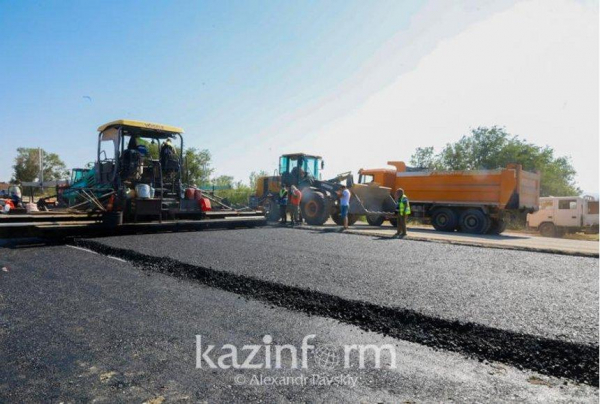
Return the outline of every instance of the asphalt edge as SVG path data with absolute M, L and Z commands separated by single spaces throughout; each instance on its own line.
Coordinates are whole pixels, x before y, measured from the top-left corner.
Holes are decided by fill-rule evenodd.
M 592 258 L 600 258 L 600 253 L 590 253 L 579 251 L 571 251 L 547 248 L 539 248 L 516 246 L 504 246 L 485 243 L 481 242 L 451 240 L 433 239 L 425 237 L 415 236 L 410 234 L 402 239 L 404 240 L 448 244 L 487 248 L 532 252 L 536 252 L 548 254 L 574 256 Z M 323 233 L 334 233 L 386 238 L 392 239 L 396 238 L 386 233 L 374 231 L 368 234 L 361 230 L 350 229 L 342 231 L 330 228 L 324 228 L 320 226 L 314 226 L 305 224 L 293 227 L 289 226 L 284 226 L 276 224 L 267 224 L 267 227 L 317 231 Z

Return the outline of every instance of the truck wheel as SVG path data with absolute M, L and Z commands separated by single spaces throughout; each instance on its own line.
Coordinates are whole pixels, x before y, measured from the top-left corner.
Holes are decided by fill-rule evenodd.
M 463 212 L 460 218 L 460 231 L 465 233 L 478 234 L 483 234 L 487 232 L 491 224 L 490 218 L 485 215 L 481 210 L 477 209 L 469 209 Z
M 452 232 L 457 228 L 458 224 L 458 218 L 456 212 L 451 209 L 447 208 L 437 208 L 433 213 L 431 219 L 431 224 L 437 231 Z
M 366 219 L 369 225 L 374 226 L 381 226 L 385 219 L 383 216 L 379 215 L 368 215 L 367 214 Z
M 544 237 L 555 237 L 557 232 L 556 233 L 556 228 L 553 223 L 545 222 L 546 223 L 542 223 L 539 227 L 539 233 Z
M 310 225 L 321 225 L 325 223 L 330 213 L 326 210 L 327 204 L 325 198 L 323 194 L 318 192 L 312 192 L 307 195 L 306 201 L 301 205 L 302 215 L 306 222 Z
M 504 220 L 500 219 L 491 219 L 491 225 L 488 231 L 488 234 L 493 234 L 498 235 L 505 231 L 506 227 L 506 223 Z

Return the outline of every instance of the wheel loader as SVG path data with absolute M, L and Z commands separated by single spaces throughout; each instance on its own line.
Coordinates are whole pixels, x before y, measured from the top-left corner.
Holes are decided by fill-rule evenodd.
M 324 167 L 323 157 L 301 153 L 281 155 L 279 162 L 279 169 L 277 175 L 258 178 L 256 193 L 250 197 L 249 204 L 251 208 L 262 209 L 269 221 L 277 221 L 279 217 L 279 199 L 278 195 L 282 185 L 287 186 L 296 185 L 303 193 L 300 207 L 303 219 L 310 225 L 322 225 L 331 217 L 334 222 L 341 225 L 342 221 L 340 213 L 339 194 L 344 183 L 351 190 L 352 196 L 350 202 L 348 221 L 350 225 L 355 223 L 361 215 L 365 215 L 374 212 L 381 214 L 393 215 L 395 204 L 393 199 L 390 195 L 390 189 L 376 185 L 354 184 L 352 175 L 349 171 L 328 180 L 321 180 L 321 171 Z

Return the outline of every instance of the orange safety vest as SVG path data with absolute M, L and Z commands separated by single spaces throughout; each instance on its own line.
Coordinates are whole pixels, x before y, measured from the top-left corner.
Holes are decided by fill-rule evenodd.
M 291 200 L 291 204 L 297 206 L 299 205 L 302 197 L 302 192 L 299 190 L 295 190 L 294 192 L 293 190 L 290 200 Z

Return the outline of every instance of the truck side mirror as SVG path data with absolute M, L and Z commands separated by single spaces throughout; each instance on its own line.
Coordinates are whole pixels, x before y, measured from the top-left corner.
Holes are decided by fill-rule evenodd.
M 324 161 L 322 159 L 321 164 L 321 170 L 323 170 L 325 165 Z

